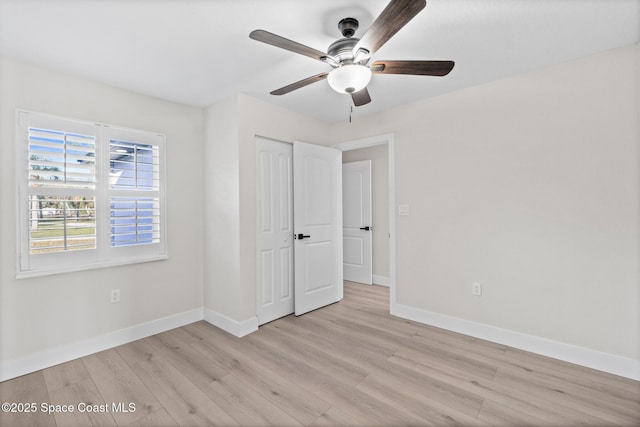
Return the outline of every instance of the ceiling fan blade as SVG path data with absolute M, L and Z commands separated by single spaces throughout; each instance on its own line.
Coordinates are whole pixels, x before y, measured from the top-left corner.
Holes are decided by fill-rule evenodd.
M 321 73 L 316 75 L 315 75 L 299 81 L 270 92 L 271 95 L 283 95 L 316 82 L 326 79 L 328 73 Z
M 255 30 L 250 33 L 249 37 L 252 39 L 277 47 L 318 60 L 327 57 L 326 53 L 317 50 L 296 42 L 277 35 L 264 30 Z
M 398 61 L 377 61 L 371 65 L 371 72 L 379 74 L 403 74 L 416 75 L 439 76 L 445 76 L 452 70 L 455 64 L 455 61 L 427 60 L 420 60 L 416 61 L 410 60 L 402 60 Z
M 367 104 L 371 102 L 371 99 L 368 91 L 366 87 L 359 91 L 351 94 L 353 102 L 355 106 L 361 106 Z
M 353 50 L 354 57 L 360 48 L 367 49 L 371 55 L 382 46 L 426 6 L 426 0 L 392 0 L 366 31 Z

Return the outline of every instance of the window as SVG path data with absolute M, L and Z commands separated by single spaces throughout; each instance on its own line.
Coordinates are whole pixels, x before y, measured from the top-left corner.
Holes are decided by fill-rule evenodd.
M 164 182 L 164 136 L 153 133 L 67 119 L 33 112 L 17 111 L 18 171 L 18 277 L 30 276 L 166 258 Z
M 29 193 L 28 198 L 29 213 L 28 217 L 29 241 L 29 250 L 31 254 L 96 248 L 95 196 L 96 178 L 95 162 L 96 144 L 95 136 L 60 130 L 55 130 L 30 127 L 28 131 L 28 172 Z
M 158 146 L 148 143 L 127 139 L 114 130 L 109 141 L 110 171 L 109 178 L 110 242 L 111 247 L 131 245 L 150 244 L 157 244 L 160 240 L 160 158 Z

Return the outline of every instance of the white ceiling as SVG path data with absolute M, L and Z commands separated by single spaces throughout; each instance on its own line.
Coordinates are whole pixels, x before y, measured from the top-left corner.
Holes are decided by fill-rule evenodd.
M 340 35 L 336 25 L 340 18 L 352 16 L 362 21 L 359 35 L 387 5 L 385 0 L 0 0 L 0 54 L 152 96 L 196 106 L 206 106 L 236 92 L 242 92 L 329 122 L 348 120 L 350 97 L 333 92 L 324 81 L 279 97 L 268 95 L 271 90 L 329 69 L 326 64 L 252 40 L 247 35 L 254 29 L 264 29 L 323 51 Z M 355 110 L 354 118 L 420 99 L 499 79 L 640 41 L 640 0 L 428 0 L 426 8 L 375 54 L 373 59 L 450 59 L 456 62 L 454 70 L 446 77 L 374 75 L 369 89 L 373 102 Z

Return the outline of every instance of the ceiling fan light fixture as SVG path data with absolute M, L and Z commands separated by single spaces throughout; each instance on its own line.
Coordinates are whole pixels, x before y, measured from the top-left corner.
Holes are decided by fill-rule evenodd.
M 365 88 L 371 80 L 372 72 L 368 67 L 357 64 L 346 64 L 333 70 L 328 74 L 327 79 L 330 86 L 333 89 L 338 93 L 349 94 L 357 92 Z

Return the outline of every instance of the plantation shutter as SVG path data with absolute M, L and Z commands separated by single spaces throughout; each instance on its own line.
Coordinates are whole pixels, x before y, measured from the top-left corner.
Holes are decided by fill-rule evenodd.
M 50 119 L 29 114 L 27 130 L 28 150 L 28 192 L 27 207 L 29 222 L 29 251 L 31 255 L 46 253 L 95 249 L 97 244 L 96 235 L 96 189 L 97 171 L 96 130 L 95 126 L 70 120 Z
M 109 245 L 113 248 L 138 245 L 160 245 L 163 232 L 162 204 L 161 166 L 164 138 L 160 135 L 156 135 L 123 129 L 109 128 L 107 134 L 110 161 L 109 170 Z

